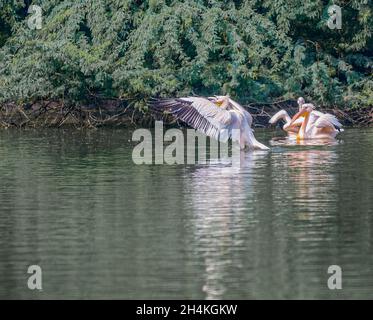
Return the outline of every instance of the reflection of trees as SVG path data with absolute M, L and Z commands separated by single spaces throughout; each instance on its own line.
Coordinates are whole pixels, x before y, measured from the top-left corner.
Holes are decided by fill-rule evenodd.
M 285 201 L 288 205 L 304 207 L 306 201 L 306 207 L 311 208 L 314 206 L 319 207 L 326 203 L 324 201 L 335 185 L 335 177 L 331 169 L 336 160 L 336 153 L 331 150 L 303 150 L 283 153 L 274 155 L 272 163 L 273 169 L 273 177 L 275 187 L 278 182 L 281 186 L 285 182 L 292 186 L 292 193 L 291 204 L 284 198 L 279 199 Z M 326 201 L 333 201 L 330 196 Z M 281 195 L 287 197 L 279 189 Z
M 9 131 L 1 132 L 0 151 L 2 158 L 0 166 L 1 239 L 0 244 L 0 297 L 130 297 L 157 293 L 157 289 L 165 285 L 163 279 L 156 274 L 152 274 L 152 270 L 166 270 L 169 265 L 168 261 L 178 255 L 177 248 L 169 245 L 176 242 L 179 236 L 180 214 L 182 188 L 177 167 L 163 166 L 133 166 L 131 155 L 132 147 L 128 142 L 132 133 L 125 130 L 109 130 L 81 132 L 56 130 L 34 131 Z M 34 263 L 41 264 L 45 278 L 42 294 L 35 295 L 26 288 L 27 266 Z
M 201 286 L 206 298 L 260 298 L 315 297 L 330 296 L 330 291 L 326 288 L 327 267 L 331 264 L 340 262 L 349 246 L 339 240 L 340 212 L 346 212 L 339 205 L 339 190 L 345 187 L 337 180 L 340 173 L 337 166 L 339 159 L 338 149 L 332 146 L 326 148 L 313 146 L 301 149 L 288 149 L 283 152 L 273 152 L 269 155 L 249 161 L 247 166 L 236 170 L 230 167 L 204 166 L 194 171 L 190 180 L 186 182 L 191 214 L 187 224 L 193 232 L 193 238 L 190 243 L 190 250 L 201 258 L 203 283 Z M 346 259 L 346 265 L 351 264 L 351 260 Z
M 370 134 L 355 134 L 353 129 L 345 132 L 345 143 L 337 146 L 277 146 L 269 153 L 244 153 L 241 169 L 215 162 L 211 165 L 171 166 L 133 166 L 131 156 L 130 133 L 125 130 L 78 132 L 48 131 L 0 131 L 0 293 L 0 297 L 157 298 L 280 298 L 347 297 L 368 296 L 373 285 L 372 236 L 372 140 Z M 45 277 L 44 290 L 37 296 L 25 288 L 25 271 L 30 263 L 41 263 Z M 345 273 L 343 293 L 335 293 L 326 289 L 326 268 L 331 264 L 341 264 Z
M 292 149 L 287 152 L 273 154 L 271 159 L 272 175 L 274 213 L 277 218 L 274 223 L 278 222 L 279 241 L 283 242 L 281 250 L 277 253 L 279 261 L 283 264 L 281 279 L 285 284 L 286 292 L 303 297 L 312 296 L 312 292 L 319 292 L 325 285 L 324 277 L 326 272 L 324 268 L 326 249 L 325 245 L 332 239 L 335 220 L 335 209 L 337 198 L 331 195 L 336 193 L 336 185 L 335 166 L 337 162 L 337 155 L 333 148 L 308 147 L 307 149 Z M 280 281 L 276 284 L 280 285 Z

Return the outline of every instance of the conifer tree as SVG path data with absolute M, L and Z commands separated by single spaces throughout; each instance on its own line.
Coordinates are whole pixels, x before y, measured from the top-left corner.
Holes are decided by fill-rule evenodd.
M 93 95 L 97 97 L 116 97 L 136 101 L 138 107 L 144 106 L 147 98 L 153 96 L 204 94 L 230 94 L 242 102 L 272 102 L 277 99 L 290 98 L 302 94 L 323 105 L 335 104 L 341 107 L 356 107 L 373 106 L 372 55 L 373 51 L 372 28 L 372 0 L 333 1 L 342 7 L 343 29 L 329 29 L 327 25 L 329 1 L 299 0 L 132 0 L 63 0 L 37 0 L 32 1 L 6 1 L 0 4 L 0 102 L 30 102 L 42 99 L 59 99 L 83 104 Z M 41 30 L 31 30 L 27 24 L 27 9 L 30 4 L 39 5 L 43 10 L 43 24 Z

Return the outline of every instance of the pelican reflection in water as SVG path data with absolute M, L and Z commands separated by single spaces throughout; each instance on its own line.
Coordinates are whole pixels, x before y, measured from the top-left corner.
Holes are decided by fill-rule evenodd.
M 324 226 L 330 222 L 330 218 L 325 211 L 328 202 L 336 200 L 330 198 L 330 191 L 336 182 L 332 169 L 336 161 L 335 151 L 331 148 L 322 150 L 307 150 L 266 153 L 245 153 L 245 157 L 241 168 L 216 164 L 196 167 L 187 175 L 186 203 L 189 208 L 189 216 L 187 224 L 189 239 L 187 247 L 190 253 L 199 257 L 203 267 L 201 290 L 207 299 L 237 298 L 233 295 L 243 283 L 250 288 L 244 294 L 245 298 L 252 298 L 266 293 L 275 280 L 282 286 L 282 279 L 287 277 L 294 268 L 302 270 L 303 265 L 293 265 L 294 261 L 289 256 L 289 242 L 284 240 L 290 237 L 297 241 L 292 246 L 302 245 L 303 241 L 312 242 L 329 236 Z M 277 271 L 276 263 L 281 263 L 285 274 L 266 281 L 257 281 L 257 275 L 262 274 L 262 267 Z M 272 255 L 263 254 L 265 243 L 278 242 L 277 249 Z M 316 223 L 321 226 L 319 233 L 308 233 L 305 226 Z M 265 190 L 266 182 L 262 176 L 267 172 L 267 179 L 273 179 L 273 190 Z M 288 229 L 286 221 L 289 219 L 295 219 L 299 222 L 294 228 Z M 279 227 L 279 221 L 284 221 L 285 227 Z M 272 221 L 268 227 L 268 218 Z M 315 179 L 321 182 L 315 184 Z M 293 170 L 286 170 L 289 166 Z
M 188 195 L 187 202 L 189 204 L 191 217 L 188 221 L 191 232 L 192 253 L 202 257 L 204 272 L 204 283 L 201 289 L 205 294 L 206 299 L 222 299 L 227 290 L 227 283 L 234 285 L 234 280 L 231 276 L 232 272 L 243 267 L 243 261 L 237 261 L 241 255 L 237 253 L 246 250 L 244 239 L 249 224 L 255 223 L 255 218 L 249 215 L 245 208 L 248 201 L 254 202 L 255 192 L 253 184 L 253 175 L 256 167 L 260 167 L 269 154 L 264 152 L 249 153 L 241 152 L 242 156 L 241 167 L 214 165 L 208 165 L 197 168 L 191 173 L 186 194 Z

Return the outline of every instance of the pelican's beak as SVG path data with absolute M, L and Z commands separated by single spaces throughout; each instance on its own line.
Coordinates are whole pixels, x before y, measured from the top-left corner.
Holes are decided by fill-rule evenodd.
M 309 112 L 306 110 L 300 110 L 299 112 L 294 115 L 291 121 L 290 125 L 293 125 L 296 120 L 301 117 L 310 113 L 311 112 Z
M 214 103 L 220 107 L 223 103 L 223 100 L 218 100 Z

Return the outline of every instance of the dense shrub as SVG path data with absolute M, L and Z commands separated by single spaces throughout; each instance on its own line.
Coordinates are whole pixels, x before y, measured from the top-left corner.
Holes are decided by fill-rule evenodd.
M 373 105 L 372 55 L 373 51 L 372 28 L 372 0 L 333 1 L 342 7 L 342 30 L 330 30 L 326 23 L 328 18 L 327 9 L 331 2 L 316 0 L 148 0 L 79 0 L 75 1 L 41 0 L 31 2 L 43 8 L 43 25 L 41 30 L 30 30 L 27 25 L 27 9 L 31 1 L 3 1 L 1 5 L 0 21 L 0 101 L 20 103 L 43 99 L 57 99 L 77 103 L 84 103 L 91 97 L 117 97 L 135 101 L 140 108 L 149 96 L 228 93 L 242 101 L 269 102 L 302 94 L 323 105 L 333 104 L 342 107 L 364 107 Z

